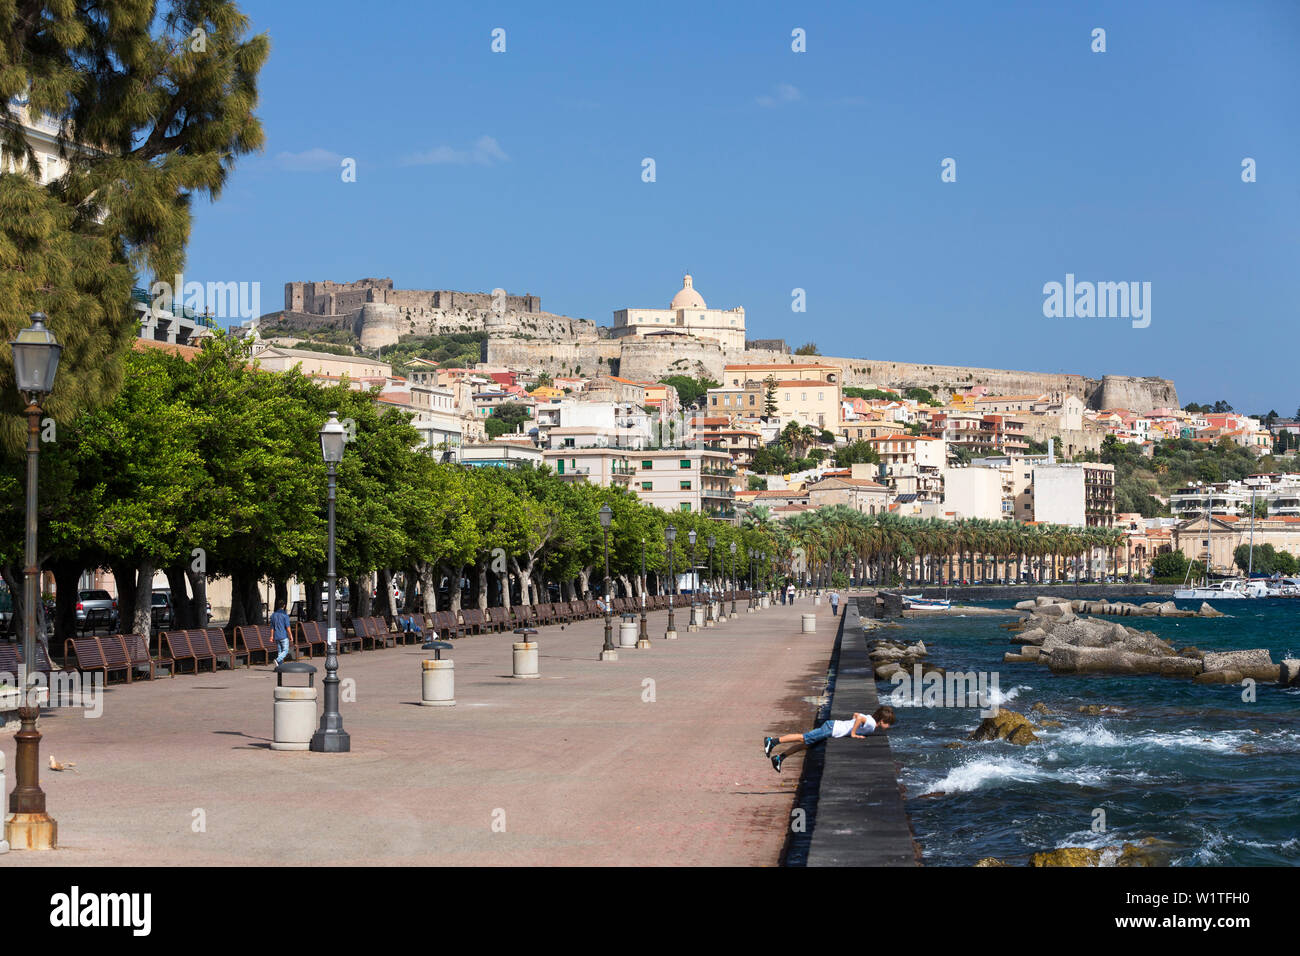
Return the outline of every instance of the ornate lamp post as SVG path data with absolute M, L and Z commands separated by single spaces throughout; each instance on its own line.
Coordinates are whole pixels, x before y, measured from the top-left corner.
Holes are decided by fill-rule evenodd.
M 694 632 L 698 629 L 697 620 L 697 609 L 698 579 L 696 574 L 695 553 L 695 547 L 698 533 L 692 528 L 688 533 L 688 539 L 690 546 L 690 557 L 689 572 L 692 586 L 691 591 L 690 614 L 688 628 L 688 632 Z
M 676 535 L 676 527 L 670 523 L 665 529 L 665 537 L 667 544 L 667 552 L 668 572 L 673 587 L 669 592 L 669 611 L 665 639 L 676 639 L 677 635 L 674 622 L 674 608 L 677 589 L 677 581 L 675 573 L 673 558 L 673 545 Z
M 646 542 L 644 536 L 641 540 L 641 577 L 640 581 L 641 597 L 638 648 L 643 649 L 650 647 L 647 628 L 647 614 L 646 610 L 648 601 L 647 590 L 646 559 Z
M 736 601 L 736 565 L 737 545 L 735 541 L 731 541 L 729 550 L 731 554 L 731 614 L 733 617 L 737 614 Z
M 5 824 L 5 838 L 12 849 L 54 849 L 57 842 L 57 824 L 46 812 L 45 795 L 39 786 L 39 745 L 41 736 L 36 727 L 39 710 L 36 688 L 30 687 L 29 675 L 37 660 L 37 616 L 41 599 L 37 561 L 37 520 L 39 433 L 42 399 L 52 391 L 62 347 L 45 325 L 46 315 L 37 311 L 31 315 L 32 325 L 21 331 L 11 343 L 17 387 L 25 402 L 28 422 L 24 602 L 22 647 L 23 661 L 19 676 L 20 704 L 19 708 L 20 728 L 15 737 L 16 784 L 9 801 L 9 810 L 13 815 Z
M 327 511 L 328 515 L 328 562 L 327 579 L 328 601 L 326 673 L 324 680 L 324 707 L 319 726 L 308 746 L 313 753 L 350 753 L 350 737 L 344 729 L 339 709 L 338 646 L 337 642 L 335 505 L 336 499 L 336 468 L 343 458 L 346 436 L 337 412 L 330 412 L 328 420 L 319 432 L 323 459 L 327 465 L 328 477 Z
M 613 513 L 610 507 L 606 502 L 601 508 L 598 513 L 604 540 L 604 607 L 605 611 L 604 636 L 604 644 L 599 659 L 603 661 L 614 661 L 618 659 L 617 652 L 612 640 L 612 622 L 611 615 L 612 601 L 610 593 L 610 581 L 608 539 Z
M 770 591 L 770 585 L 767 563 L 767 556 L 766 552 L 760 552 L 759 556 L 760 564 L 760 582 L 765 592 Z

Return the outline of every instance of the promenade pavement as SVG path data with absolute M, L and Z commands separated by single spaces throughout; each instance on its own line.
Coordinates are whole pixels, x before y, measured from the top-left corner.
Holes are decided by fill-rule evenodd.
M 603 620 L 540 628 L 540 680 L 511 679 L 511 634 L 472 636 L 455 641 L 456 707 L 419 707 L 422 652 L 417 645 L 342 655 L 339 676 L 355 681 L 355 701 L 341 705 L 353 752 L 341 755 L 270 751 L 273 669 L 259 666 L 108 687 L 98 720 L 67 708 L 42 715 L 42 785 L 59 828 L 59 850 L 0 854 L 0 868 L 26 865 L 255 864 L 520 865 L 776 865 L 783 845 L 803 756 L 791 756 L 778 776 L 761 753 L 761 736 L 810 727 L 822 693 L 836 624 L 827 605 L 805 600 L 739 616 L 692 635 L 678 610 L 679 641 L 663 640 L 667 612 L 651 613 L 649 650 L 620 649 L 618 662 L 599 662 Z M 799 614 L 817 611 L 818 633 L 801 635 Z M 13 785 L 13 737 L 1 736 Z M 47 768 L 50 754 L 76 767 L 60 773 Z

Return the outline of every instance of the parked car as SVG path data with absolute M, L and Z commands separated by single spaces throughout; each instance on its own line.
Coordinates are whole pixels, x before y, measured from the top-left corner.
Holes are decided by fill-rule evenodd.
M 105 589 L 79 590 L 75 611 L 78 631 L 94 630 L 100 627 L 104 627 L 111 631 L 116 631 L 118 627 L 118 613 L 117 602 Z
M 171 592 L 169 589 L 157 589 L 152 592 L 151 613 L 151 620 L 154 627 L 159 628 L 170 628 L 175 626 L 175 615 Z M 211 623 L 212 615 L 210 602 L 205 602 L 205 613 L 204 624 Z

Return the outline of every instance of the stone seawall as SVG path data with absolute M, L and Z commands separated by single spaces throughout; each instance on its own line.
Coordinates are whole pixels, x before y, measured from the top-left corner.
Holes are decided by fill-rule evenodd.
M 815 747 L 806 756 L 795 808 L 804 812 L 802 832 L 792 825 L 782 863 L 787 866 L 840 866 L 913 867 L 919 865 L 919 850 L 914 841 L 887 732 L 874 733 L 864 740 L 832 739 Z M 845 600 L 828 678 L 827 704 L 819 711 L 817 719 L 848 719 L 854 712 L 871 713 L 880 705 L 856 599 Z

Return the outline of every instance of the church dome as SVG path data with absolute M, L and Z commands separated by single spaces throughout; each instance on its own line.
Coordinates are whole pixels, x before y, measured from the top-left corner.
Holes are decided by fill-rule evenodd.
M 684 275 L 683 288 L 673 297 L 669 309 L 674 311 L 686 309 L 703 310 L 707 308 L 704 301 L 700 295 L 693 287 L 691 275 Z

